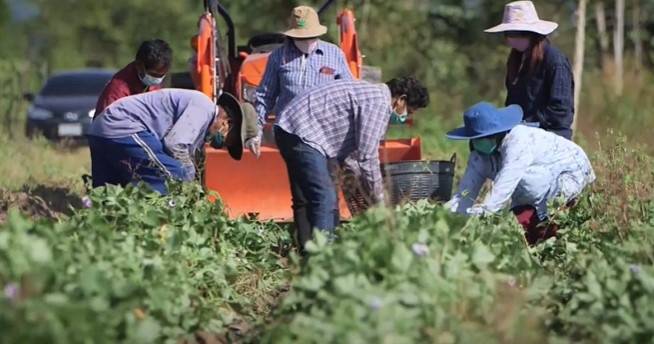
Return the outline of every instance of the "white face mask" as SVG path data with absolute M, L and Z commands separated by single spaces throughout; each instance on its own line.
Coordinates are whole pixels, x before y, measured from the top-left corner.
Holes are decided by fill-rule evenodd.
M 141 76 L 139 73 L 139 77 L 143 84 L 147 86 L 151 86 L 160 85 L 163 81 L 165 77 L 165 75 L 159 78 L 154 77 L 146 73 L 145 73 Z
M 317 47 L 319 39 L 315 38 L 311 39 L 302 39 L 304 40 L 294 39 L 293 41 L 295 45 L 299 50 L 305 54 L 309 54 L 314 51 Z

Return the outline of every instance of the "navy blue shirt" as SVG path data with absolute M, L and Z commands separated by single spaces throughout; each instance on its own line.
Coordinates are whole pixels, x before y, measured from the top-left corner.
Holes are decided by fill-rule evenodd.
M 571 66 L 566 56 L 550 44 L 546 45 L 543 62 L 531 74 L 525 67 L 519 74 L 517 80 L 506 80 L 507 94 L 506 105 L 516 104 L 522 107 L 524 114 L 524 120 L 531 122 L 538 122 L 543 129 L 550 131 L 571 140 L 572 132 L 571 127 L 573 122 L 574 112 L 574 84 Z

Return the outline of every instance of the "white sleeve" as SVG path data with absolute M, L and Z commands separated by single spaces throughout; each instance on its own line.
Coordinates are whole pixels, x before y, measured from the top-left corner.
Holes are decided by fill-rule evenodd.
M 502 156 L 500 168 L 493 182 L 492 189 L 480 206 L 484 213 L 495 213 L 501 210 L 511 198 L 520 181 L 522 180 L 526 170 L 531 165 L 535 158 L 529 146 L 530 143 L 522 139 L 521 135 L 517 133 L 513 135 L 511 133 L 506 136 L 500 148 L 500 152 Z
M 478 153 L 473 151 L 470 155 L 464 175 L 459 184 L 458 190 L 451 200 L 445 204 L 445 207 L 451 211 L 463 214 L 468 214 L 467 210 L 473 205 L 484 183 L 490 176 L 492 171 L 491 167 L 490 158 L 482 156 Z

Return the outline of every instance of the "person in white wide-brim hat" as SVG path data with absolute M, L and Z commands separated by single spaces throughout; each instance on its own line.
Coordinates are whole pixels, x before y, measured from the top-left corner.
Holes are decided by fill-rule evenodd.
M 572 125 L 574 117 L 574 83 L 571 65 L 567 57 L 550 43 L 548 36 L 558 28 L 557 23 L 540 19 L 534 5 L 531 1 L 516 1 L 505 5 L 502 23 L 484 31 L 490 33 L 504 33 L 507 45 L 512 48 L 508 58 L 505 83 L 507 90 L 506 106 L 516 104 L 522 107 L 525 121 L 539 123 L 541 128 L 555 133 L 568 139 L 572 137 Z

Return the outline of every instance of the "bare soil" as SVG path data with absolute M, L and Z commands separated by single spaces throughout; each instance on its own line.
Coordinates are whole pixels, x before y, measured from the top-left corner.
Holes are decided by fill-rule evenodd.
M 80 208 L 82 204 L 80 196 L 70 191 L 69 189 L 60 187 L 43 185 L 37 185 L 35 186 L 24 186 L 20 191 L 13 191 L 5 189 L 0 189 L 0 224 L 5 222 L 8 210 L 12 208 L 16 208 L 22 213 L 35 220 L 40 219 L 57 219 L 65 215 L 70 215 L 75 208 Z

